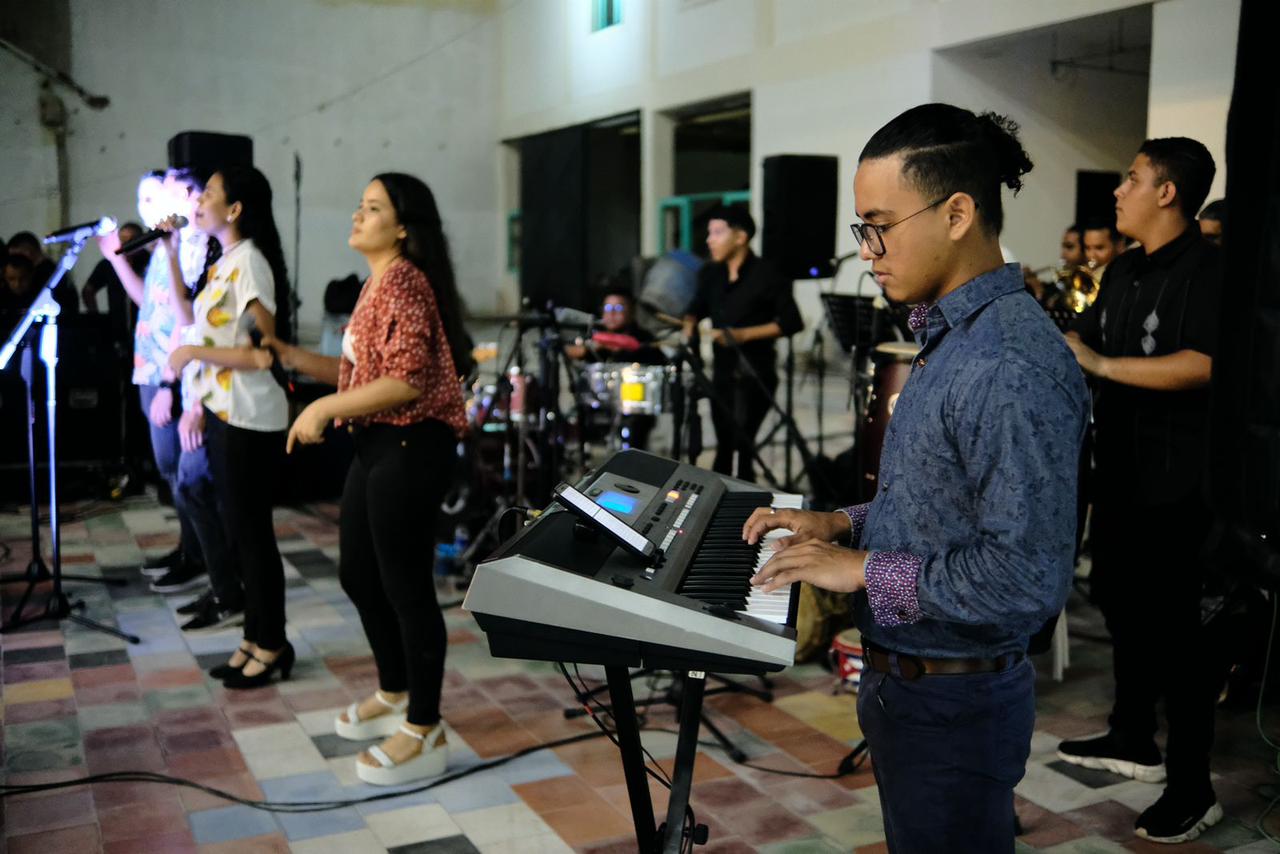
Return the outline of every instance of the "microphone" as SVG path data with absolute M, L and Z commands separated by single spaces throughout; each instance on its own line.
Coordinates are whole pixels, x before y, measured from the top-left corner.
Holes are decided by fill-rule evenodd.
M 858 249 L 848 253 L 828 259 L 829 263 L 833 268 L 837 268 L 840 266 L 846 261 L 854 258 L 859 257 L 861 249 Z
M 125 255 L 169 234 L 168 230 L 156 228 L 146 232 L 138 237 L 124 244 L 116 251 L 116 255 Z M 175 216 L 174 221 L 175 229 L 181 229 L 188 224 L 187 218 L 182 216 Z
M 115 231 L 117 227 L 117 221 L 113 218 L 108 216 L 96 221 L 66 227 L 55 231 L 45 236 L 41 242 L 45 245 L 64 243 L 76 243 L 81 242 L 91 237 L 101 236 Z

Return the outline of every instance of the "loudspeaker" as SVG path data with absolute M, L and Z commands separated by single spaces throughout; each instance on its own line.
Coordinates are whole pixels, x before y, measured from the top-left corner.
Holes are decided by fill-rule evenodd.
M 828 278 L 834 272 L 830 260 L 835 254 L 835 245 L 838 181 L 838 157 L 823 155 L 775 155 L 764 159 L 764 178 L 762 252 L 787 279 Z
M 187 168 L 204 178 L 221 168 L 229 166 L 253 166 L 253 142 L 249 136 L 190 130 L 178 133 L 168 141 L 169 167 L 174 168 Z

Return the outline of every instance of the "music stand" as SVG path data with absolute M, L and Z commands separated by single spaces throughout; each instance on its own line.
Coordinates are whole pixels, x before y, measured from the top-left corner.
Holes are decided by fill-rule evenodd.
M 70 602 L 62 588 L 59 513 L 57 487 L 56 412 L 56 370 L 58 346 L 58 318 L 60 307 L 52 292 L 74 265 L 89 234 L 72 242 L 49 281 L 43 287 L 0 351 L 0 371 L 8 365 L 19 346 L 24 346 L 23 371 L 28 401 L 28 446 L 30 471 L 32 543 L 33 558 L 25 573 L 2 580 L 6 582 L 26 582 L 27 586 L 8 621 L 0 626 L 0 633 L 6 633 L 40 621 L 69 619 L 81 625 L 135 643 L 141 642 L 138 637 L 99 623 L 75 613 L 86 608 L 83 601 Z M 46 414 L 49 460 L 49 493 L 52 572 L 44 564 L 41 557 L 38 497 L 36 493 L 36 463 L 34 441 L 34 369 L 31 338 L 32 326 L 40 323 L 39 352 L 46 369 Z M 27 615 L 23 613 L 37 585 L 52 580 L 52 589 L 43 611 Z M 74 580 L 120 585 L 124 580 L 77 576 Z

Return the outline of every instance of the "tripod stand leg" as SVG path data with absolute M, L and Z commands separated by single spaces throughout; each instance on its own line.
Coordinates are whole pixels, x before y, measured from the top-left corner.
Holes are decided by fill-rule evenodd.
M 701 723 L 711 734 L 721 746 L 728 756 L 736 762 L 741 763 L 747 759 L 747 755 L 730 740 L 714 723 L 704 711 L 699 714 Z

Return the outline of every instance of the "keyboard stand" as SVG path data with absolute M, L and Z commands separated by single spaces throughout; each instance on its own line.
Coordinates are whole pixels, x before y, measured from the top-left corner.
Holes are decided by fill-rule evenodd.
M 703 680 L 718 682 L 717 686 L 701 691 L 703 697 L 732 693 L 746 693 L 766 703 L 773 702 L 772 684 L 765 674 L 758 675 L 763 687 L 759 688 L 713 673 L 706 673 Z M 683 681 L 677 676 L 671 685 L 661 693 L 648 698 L 633 701 L 634 708 L 641 709 L 660 703 L 671 705 L 679 712 L 682 707 Z M 704 709 L 700 714 L 701 723 L 716 740 L 728 756 L 736 762 L 744 762 L 748 756 L 736 745 L 715 724 Z M 608 690 L 612 696 L 611 681 L 579 695 L 579 705 L 564 709 L 563 714 L 566 719 L 574 719 L 587 715 L 586 705 L 591 699 Z M 657 669 L 645 667 L 629 674 L 629 680 L 655 675 Z M 605 710 L 612 713 L 613 708 L 606 705 Z
M 686 671 L 680 678 L 682 687 L 679 709 L 679 732 L 672 774 L 666 821 L 655 829 L 653 806 L 648 786 L 630 675 L 626 667 L 607 666 L 606 676 L 628 792 L 639 851 L 645 854 L 679 854 L 683 847 L 686 810 L 689 803 L 698 743 L 698 729 L 703 720 L 702 704 L 706 675 L 703 671 Z M 704 844 L 708 839 L 706 825 L 697 825 L 693 831 L 695 844 Z

